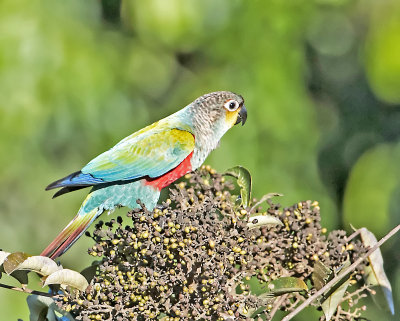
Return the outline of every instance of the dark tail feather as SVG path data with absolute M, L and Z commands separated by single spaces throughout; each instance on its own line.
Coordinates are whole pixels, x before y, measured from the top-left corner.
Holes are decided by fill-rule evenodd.
M 74 191 L 79 190 L 84 188 L 89 187 L 89 185 L 87 186 L 71 186 L 65 187 L 56 192 L 53 196 L 53 198 L 55 198 L 64 194 Z
M 91 174 L 85 173 L 80 172 L 82 171 L 78 171 L 71 174 L 52 183 L 46 187 L 46 190 L 57 188 L 73 186 L 74 187 L 86 187 L 103 183 L 105 182 L 101 179 L 93 177 Z M 67 192 L 67 191 L 62 192 L 64 193 L 58 194 L 61 195 Z
M 81 174 L 81 171 L 77 171 L 69 175 L 54 182 L 48 185 L 45 189 L 46 190 L 48 190 L 65 186 L 66 184 L 66 182 L 71 182 L 73 179 Z

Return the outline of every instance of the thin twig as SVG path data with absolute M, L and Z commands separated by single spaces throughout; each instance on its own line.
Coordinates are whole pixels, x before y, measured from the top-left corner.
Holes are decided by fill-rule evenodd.
M 337 309 L 335 320 L 336 321 L 340 321 L 341 308 L 340 304 Z
M 0 283 L 0 287 L 1 287 L 12 290 L 20 292 L 24 292 L 25 293 L 39 295 L 48 297 L 52 297 L 54 296 L 50 293 L 44 292 L 28 289 L 21 288 L 8 285 Z
M 285 301 L 288 296 L 288 294 L 284 294 L 275 301 L 277 302 L 274 302 L 274 305 L 269 315 L 270 320 L 272 320 L 274 315 L 281 306 L 284 301 Z
M 359 230 L 355 230 L 351 235 L 346 238 L 346 243 L 347 243 L 357 236 L 361 233 L 361 229 L 357 229 Z
M 365 285 L 362 286 L 362 287 L 358 289 L 351 293 L 350 293 L 346 296 L 342 298 L 341 302 L 344 302 L 350 299 L 351 299 L 357 295 L 360 295 L 358 296 L 362 297 L 362 292 L 369 290 L 367 289 L 369 288 Z
M 366 259 L 377 249 L 391 237 L 395 234 L 400 230 L 400 224 L 394 228 L 378 242 L 372 247 L 370 249 L 366 254 L 359 258 L 339 275 L 335 277 L 323 287 L 313 295 L 306 300 L 293 311 L 283 318 L 281 321 L 288 321 L 290 320 L 310 304 L 321 295 L 334 286 L 337 282 L 343 278 L 351 272 L 356 269 L 356 267 L 360 264 Z

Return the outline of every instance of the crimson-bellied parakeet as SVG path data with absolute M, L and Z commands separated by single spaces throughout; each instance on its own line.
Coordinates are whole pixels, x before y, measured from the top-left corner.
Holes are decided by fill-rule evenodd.
M 53 197 L 86 187 L 93 186 L 74 218 L 45 250 L 40 254 L 54 258 L 60 256 L 80 237 L 95 219 L 105 211 L 111 211 L 117 207 L 124 206 L 131 208 L 138 208 L 138 198 L 145 205 L 148 210 L 153 210 L 157 203 L 161 189 L 167 186 L 187 173 L 196 169 L 202 164 L 211 151 L 217 147 L 220 139 L 232 126 L 241 122 L 245 123 L 247 116 L 243 98 L 239 95 L 226 91 L 220 91 L 203 95 L 179 111 L 132 134 L 118 143 L 112 148 L 96 157 L 80 170 L 50 184 L 45 190 L 61 188 Z

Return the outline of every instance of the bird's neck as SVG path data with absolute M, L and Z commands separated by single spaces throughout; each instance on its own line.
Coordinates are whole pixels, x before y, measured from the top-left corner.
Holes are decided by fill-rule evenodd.
M 219 123 L 213 123 L 205 113 L 202 113 L 201 109 L 193 110 L 193 105 L 189 105 L 169 117 L 176 119 L 175 120 L 180 124 L 179 129 L 188 130 L 187 128 L 190 127 L 190 132 L 195 136 L 195 146 L 191 160 L 192 171 L 196 169 L 202 165 L 212 150 L 218 147 L 219 141 L 229 128 L 230 128 L 222 118 Z
M 214 126 L 203 126 L 196 129 L 195 134 L 195 146 L 194 153 L 192 159 L 192 166 L 193 170 L 196 169 L 202 165 L 210 153 L 219 146 L 219 141 L 229 128 L 226 128 L 225 124 L 214 124 Z

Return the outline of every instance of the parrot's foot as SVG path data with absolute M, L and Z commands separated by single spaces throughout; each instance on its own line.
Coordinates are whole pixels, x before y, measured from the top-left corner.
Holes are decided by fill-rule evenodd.
M 157 204 L 155 208 L 161 211 L 162 211 L 168 207 L 166 206 L 165 206 L 162 204 Z

